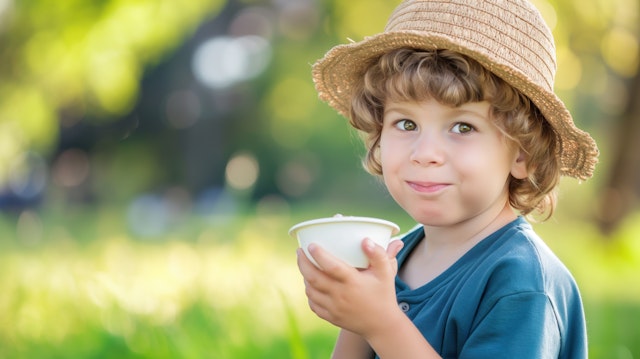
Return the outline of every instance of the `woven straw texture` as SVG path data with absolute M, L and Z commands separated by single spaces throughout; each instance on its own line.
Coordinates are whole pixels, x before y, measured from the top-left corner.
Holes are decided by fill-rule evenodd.
M 571 115 L 564 104 L 552 91 L 556 69 L 555 50 L 552 34 L 537 10 L 525 0 L 485 0 L 481 1 L 457 0 L 444 1 L 428 0 L 408 0 L 400 4 L 391 15 L 383 33 L 368 37 L 359 42 L 340 45 L 333 48 L 313 65 L 313 78 L 320 98 L 348 118 L 354 85 L 361 80 L 366 69 L 382 54 L 391 50 L 403 47 L 428 50 L 433 49 L 449 49 L 471 57 L 531 99 L 561 137 L 561 174 L 584 180 L 592 176 L 597 161 L 598 149 L 590 135 L 575 126 Z

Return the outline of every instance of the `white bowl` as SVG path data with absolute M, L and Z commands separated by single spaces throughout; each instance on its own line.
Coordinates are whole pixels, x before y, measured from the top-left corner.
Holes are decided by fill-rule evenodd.
M 319 266 L 308 252 L 309 243 L 315 243 L 350 265 L 357 268 L 366 268 L 370 265 L 368 259 L 362 250 L 362 242 L 365 238 L 369 238 L 375 243 L 386 249 L 393 235 L 399 233 L 399 227 L 393 222 L 375 218 L 337 215 L 333 217 L 310 220 L 295 225 L 289 230 L 289 234 L 297 239 L 306 256 L 317 266 Z

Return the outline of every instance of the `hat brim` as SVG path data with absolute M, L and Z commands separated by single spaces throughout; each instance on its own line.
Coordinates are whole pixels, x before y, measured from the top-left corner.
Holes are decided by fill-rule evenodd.
M 575 126 L 570 112 L 554 92 L 542 88 L 526 75 L 510 66 L 508 61 L 495 52 L 483 52 L 482 47 L 475 44 L 467 44 L 460 40 L 437 34 L 427 35 L 423 32 L 405 30 L 386 32 L 368 37 L 361 41 L 337 46 L 333 48 L 321 59 L 313 65 L 313 79 L 320 98 L 328 103 L 342 115 L 349 119 L 354 84 L 361 80 L 367 68 L 383 54 L 397 48 L 411 48 L 425 50 L 448 49 L 470 57 L 477 61 L 490 71 L 518 90 L 530 99 L 539 109 L 545 118 L 552 126 L 561 139 L 560 157 L 561 161 L 561 174 L 583 180 L 592 176 L 597 161 L 598 149 L 590 135 Z

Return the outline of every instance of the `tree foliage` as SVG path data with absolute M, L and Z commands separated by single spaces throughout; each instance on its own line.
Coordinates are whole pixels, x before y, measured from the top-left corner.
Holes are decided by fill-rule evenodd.
M 51 1 L 42 0 L 30 1 L 17 1 L 6 5 L 0 12 L 0 115 L 0 184 L 6 176 L 13 159 L 26 150 L 33 149 L 46 152 L 55 145 L 59 132 L 59 120 L 77 121 L 89 114 L 107 120 L 117 119 L 130 110 L 136 101 L 139 90 L 139 82 L 146 66 L 156 63 L 188 37 L 200 22 L 217 14 L 224 4 L 225 0 L 111 0 L 89 1 L 73 0 Z

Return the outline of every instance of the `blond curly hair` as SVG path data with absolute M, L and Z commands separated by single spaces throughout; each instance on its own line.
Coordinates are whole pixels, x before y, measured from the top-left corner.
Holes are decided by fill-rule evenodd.
M 560 178 L 560 165 L 559 153 L 561 145 L 560 139 L 532 102 L 525 96 L 471 58 L 449 50 L 434 50 L 430 51 L 402 48 L 382 55 L 369 66 L 360 83 L 356 84 L 355 95 L 352 99 L 349 122 L 352 126 L 361 132 L 367 152 L 363 160 L 364 168 L 373 175 L 382 175 L 382 167 L 379 154 L 379 144 L 382 128 L 384 105 L 387 101 L 420 101 L 431 98 L 443 104 L 456 107 L 469 102 L 487 101 L 491 104 L 490 116 L 507 140 L 521 149 L 526 157 L 528 178 L 523 179 L 509 178 L 509 201 L 512 207 L 524 216 L 534 213 L 546 214 L 542 220 L 548 219 L 553 213 L 556 203 L 556 191 Z

